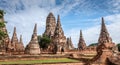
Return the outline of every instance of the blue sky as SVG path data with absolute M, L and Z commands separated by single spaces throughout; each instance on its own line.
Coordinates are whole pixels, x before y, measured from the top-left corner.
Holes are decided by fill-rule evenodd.
M 1 9 L 5 10 L 6 14 L 5 15 L 5 21 L 9 22 L 6 25 L 9 33 L 10 39 L 14 31 L 13 30 L 14 26 L 16 26 L 18 35 L 18 39 L 21 33 L 23 36 L 24 45 L 28 44 L 30 40 L 33 30 L 34 24 L 37 23 L 38 25 L 38 35 L 40 35 L 44 32 L 45 28 L 45 26 L 46 18 L 49 12 L 53 12 L 56 18 L 58 14 L 61 16 L 61 23 L 66 37 L 72 37 L 72 40 L 75 47 L 77 47 L 79 37 L 79 33 L 80 29 L 82 29 L 84 38 L 86 42 L 87 45 L 91 44 L 89 43 L 93 43 L 97 42 L 99 35 L 100 31 L 101 17 L 104 17 L 106 25 L 110 34 L 110 35 L 115 43 L 119 43 L 120 41 L 120 4 L 120 0 L 0 0 L 0 9 Z

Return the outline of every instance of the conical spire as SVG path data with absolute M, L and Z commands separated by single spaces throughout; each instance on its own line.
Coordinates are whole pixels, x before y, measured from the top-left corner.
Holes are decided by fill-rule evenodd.
M 112 41 L 111 37 L 110 37 L 106 27 L 104 22 L 104 18 L 102 16 L 102 19 L 101 30 L 99 38 L 98 43 L 103 43 L 112 42 Z
M 32 37 L 29 43 L 26 47 L 25 49 L 25 53 L 30 54 L 40 54 L 40 47 L 38 42 L 37 33 L 37 24 L 35 24 L 33 32 Z
M 108 32 L 105 25 L 103 16 L 102 18 L 102 22 L 101 31 L 104 32 L 108 33 Z
M 86 44 L 83 37 L 82 32 L 82 30 L 80 30 L 80 36 L 78 46 L 79 51 L 80 50 L 84 50 L 86 46 Z
M 20 41 L 22 44 L 22 35 L 20 35 Z
M 75 48 L 74 47 L 72 43 L 71 37 L 70 37 L 68 38 L 67 39 L 67 43 L 66 41 L 67 46 L 66 44 L 67 49 L 71 50 L 71 49 Z
M 37 40 L 37 24 L 35 24 L 32 36 L 31 40 L 35 40 L 33 41 Z
M 82 31 L 81 29 L 80 32 L 80 38 L 83 38 Z
M 13 34 L 16 35 L 16 27 L 14 27 L 14 31 Z
M 80 30 L 80 33 L 79 42 L 84 41 L 83 35 L 82 34 L 82 30 Z
M 70 40 L 71 44 L 70 44 L 72 48 L 74 48 L 71 37 L 70 36 Z
M 37 24 L 35 24 L 33 33 L 36 34 L 37 34 Z
M 11 42 L 15 42 L 14 41 L 18 42 L 17 34 L 16 31 L 16 27 L 14 27 L 13 35 L 12 38 Z
M 57 26 L 61 26 L 60 17 L 58 14 L 57 22 Z
M 66 43 L 66 37 L 64 36 L 64 32 L 61 25 L 60 20 L 60 16 L 58 15 L 57 23 L 55 29 L 53 38 L 53 42 L 54 44 L 59 46 L 58 50 L 56 50 L 60 52 L 61 48 L 66 48 L 65 47 Z M 55 48 L 55 47 L 54 46 L 54 48 Z M 53 48 L 53 50 L 54 50 L 54 49 Z M 66 49 L 64 49 L 64 50 L 65 50 Z
M 14 27 L 13 35 L 11 40 L 11 44 L 15 52 L 16 49 L 17 51 L 18 46 L 17 48 L 18 44 L 18 40 L 16 31 L 16 27 Z
M 13 36 L 13 37 L 17 35 L 16 32 L 16 27 L 14 27 Z
M 62 27 L 61 28 L 60 16 L 58 14 L 57 22 L 54 34 L 54 36 L 58 36 L 56 35 L 60 36 L 58 35 L 63 36 L 64 36 L 64 33 Z
M 68 37 L 66 43 L 66 48 L 68 49 L 72 48 L 70 46 L 70 39 Z
M 100 62 L 101 60 L 101 63 L 106 63 L 107 58 L 111 57 L 112 55 L 113 57 L 113 49 L 115 45 L 114 44 L 112 41 L 111 37 L 110 37 L 104 22 L 104 18 L 102 17 L 101 31 L 100 34 L 98 41 L 98 46 L 96 48 L 97 53 L 96 56 L 95 55 L 91 61 L 91 63 L 94 62 Z

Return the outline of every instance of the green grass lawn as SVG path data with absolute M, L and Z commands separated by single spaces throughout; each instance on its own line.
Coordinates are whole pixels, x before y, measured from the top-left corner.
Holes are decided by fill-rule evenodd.
M 47 63 L 59 63 L 72 62 L 80 62 L 80 61 L 72 59 L 64 58 L 58 58 L 54 59 L 56 58 L 53 58 L 49 59 L 45 59 L 41 60 L 43 59 L 39 60 L 24 60 L 10 61 L 6 61 L 2 62 L 4 61 L 0 62 L 0 64 L 34 64 Z

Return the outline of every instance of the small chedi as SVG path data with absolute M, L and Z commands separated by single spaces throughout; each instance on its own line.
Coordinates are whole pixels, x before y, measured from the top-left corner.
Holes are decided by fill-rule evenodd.
M 13 35 L 11 41 L 11 49 L 13 52 L 17 51 L 18 37 L 17 39 L 16 27 L 14 27 Z
M 66 49 L 67 47 L 67 50 L 73 50 L 74 48 L 71 38 L 70 36 L 68 39 L 67 37 L 66 47 L 67 45 Z
M 12 42 L 8 44 L 8 52 L 14 54 L 24 54 L 24 46 L 22 41 L 22 37 L 21 36 L 19 42 L 18 40 L 16 31 L 16 27 L 14 27 L 13 35 L 11 41 Z
M 17 47 L 18 49 L 17 45 L 18 47 L 18 40 L 16 31 L 16 27 L 14 27 L 13 35 L 11 41 L 11 49 L 10 47 L 11 52 L 15 52 L 14 53 L 18 51 Z
M 80 30 L 80 36 L 78 46 L 78 50 L 85 50 L 86 48 L 86 44 L 83 37 L 82 32 L 82 30 Z
M 28 45 L 26 46 L 25 51 L 26 54 L 40 54 L 40 48 L 38 43 L 37 34 L 37 25 L 36 23 L 33 31 L 32 37 Z
M 25 50 L 22 39 L 22 35 L 20 35 L 19 43 L 17 45 L 17 49 L 15 49 L 19 52 L 17 53 L 24 54 L 24 50 Z
M 2 32 L 3 31 L 5 33 L 5 38 L 3 40 L 2 44 L 0 44 L 0 45 L 2 47 L 0 50 L 1 51 L 3 52 L 1 54 L 5 54 L 8 53 L 8 54 L 20 54 L 20 53 L 24 53 L 24 46 L 23 46 L 23 43 L 21 43 L 21 45 L 20 46 L 18 41 L 18 38 L 17 38 L 16 27 L 14 27 L 13 36 L 12 36 L 12 39 L 10 40 L 8 33 L 7 33 L 6 25 L 1 28 L 0 28 Z M 4 21 L 4 14 L 3 13 L 0 13 L 0 16 L 1 16 L 0 21 L 1 23 L 5 23 L 5 21 Z M 21 49 L 19 47 L 21 47 Z M 22 41 L 21 42 L 22 42 Z M 19 45 L 19 46 L 18 45 Z M 21 50 L 22 49 L 22 50 Z

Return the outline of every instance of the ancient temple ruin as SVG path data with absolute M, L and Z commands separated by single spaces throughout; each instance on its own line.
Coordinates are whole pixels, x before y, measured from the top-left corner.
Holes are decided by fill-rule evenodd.
M 37 24 L 35 24 L 35 25 L 31 39 L 28 45 L 26 46 L 25 51 L 26 54 L 32 54 L 37 55 L 35 54 L 40 54 L 40 49 L 37 37 Z
M 112 41 L 112 40 L 108 32 L 104 22 L 104 20 L 102 17 L 102 22 L 100 35 L 98 41 L 98 45 L 96 51 L 97 51 L 97 55 L 92 59 L 90 63 L 94 62 L 98 63 L 102 63 L 106 64 L 107 58 L 111 57 L 112 55 L 113 57 L 113 49 L 115 45 Z
M 80 30 L 80 34 L 78 46 L 78 50 L 85 50 L 86 46 L 86 44 L 83 37 L 82 32 L 82 30 Z
M 99 64 L 97 63 L 103 64 L 107 64 L 107 63 L 109 59 L 109 62 L 117 63 L 115 62 L 120 59 L 119 57 L 118 59 L 118 55 L 114 54 L 116 53 L 114 52 L 116 47 L 114 43 L 113 43 L 111 38 L 108 32 L 104 22 L 104 19 L 102 18 L 101 30 L 100 35 L 98 41 L 98 45 L 96 46 L 86 46 L 86 44 L 84 38 L 82 34 L 82 30 L 80 30 L 80 35 L 78 44 L 78 48 L 74 48 L 71 37 L 70 37 L 66 39 L 66 36 L 64 35 L 64 31 L 63 31 L 60 19 L 60 17 L 58 14 L 57 22 L 56 24 L 56 20 L 53 14 L 51 13 L 49 13 L 48 17 L 47 15 L 46 24 L 46 28 L 44 33 L 42 34 L 50 38 L 51 41 L 49 46 L 48 46 L 47 50 L 43 51 L 41 51 L 40 46 L 38 42 L 37 35 L 37 24 L 35 24 L 33 32 L 31 39 L 29 43 L 26 47 L 24 47 L 22 39 L 22 35 L 20 35 L 20 39 L 18 40 L 16 29 L 16 27 L 14 27 L 13 35 L 11 39 L 9 37 L 7 33 L 7 30 L 5 26 L 2 28 L 0 28 L 0 30 L 5 32 L 7 34 L 3 41 L 2 42 L 3 44 L 0 45 L 0 55 L 1 53 L 5 55 L 5 54 L 8 55 L 12 55 L 16 54 L 16 56 L 20 55 L 27 56 L 33 55 L 34 56 L 39 56 L 39 54 L 41 54 L 45 52 L 46 56 L 49 52 L 52 53 L 57 53 L 66 52 L 63 54 L 60 55 L 64 55 L 65 54 L 68 58 L 68 56 L 73 58 L 79 58 L 84 60 L 83 57 L 87 57 L 87 54 L 96 54 L 90 61 L 84 63 L 86 63 L 87 65 L 92 64 Z M 3 22 L 4 24 L 4 18 L 0 18 L 0 22 Z M 118 60 L 116 60 L 114 62 L 114 58 Z M 3 16 L 1 13 L 0 16 Z M 118 65 L 120 62 L 117 62 Z M 59 54 L 55 54 L 58 55 L 59 55 Z M 97 54 L 96 53 L 97 50 Z M 81 62 L 83 63 L 85 62 L 83 62 Z M 0 41 L 1 42 L 1 39 Z M 79 50 L 81 51 L 78 51 Z
M 64 51 L 66 50 L 65 46 L 66 42 L 66 37 L 64 35 L 63 29 L 62 29 L 60 20 L 60 16 L 58 15 L 56 27 L 54 32 L 54 36 L 52 38 L 53 43 L 55 47 L 56 49 L 57 47 L 57 52 L 61 52 L 61 50 L 65 50 Z
M 17 39 L 16 27 L 14 27 L 13 35 L 11 41 L 11 50 L 12 52 L 16 52 L 17 50 L 18 38 Z
M 44 34 L 45 35 L 49 37 L 53 36 L 54 34 L 55 29 L 56 25 L 56 20 L 52 12 L 51 11 L 47 17 L 46 22 L 46 28 Z

